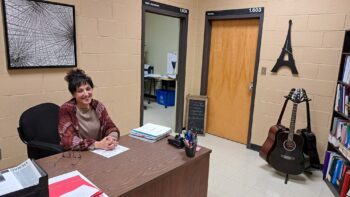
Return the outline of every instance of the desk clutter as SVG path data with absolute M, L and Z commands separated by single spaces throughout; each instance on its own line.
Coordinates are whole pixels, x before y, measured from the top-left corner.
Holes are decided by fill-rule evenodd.
M 180 134 L 178 134 L 173 138 L 168 138 L 168 143 L 171 145 L 175 146 L 175 147 L 180 149 L 185 148 L 186 155 L 189 157 L 194 157 L 196 152 L 200 150 L 200 148 L 201 147 L 197 146 L 198 139 L 197 141 L 197 133 L 193 131 L 189 130 L 188 131 L 184 131 Z
M 129 136 L 131 137 L 145 141 L 152 142 L 152 143 L 157 141 L 168 136 L 171 132 L 171 128 L 151 123 L 147 123 L 141 127 L 137 128 L 131 130 Z
M 184 133 L 184 142 L 186 155 L 189 157 L 194 157 L 196 152 L 197 144 L 197 133 L 190 130 L 188 130 L 188 131 Z
M 27 159 L 26 161 L 15 167 L 4 170 L 0 172 L 0 196 L 48 196 L 48 176 L 46 172 L 33 160 Z
M 49 196 L 52 197 L 67 197 L 88 196 L 94 197 L 101 196 L 107 196 L 107 195 L 103 193 L 104 192 L 94 185 L 94 184 L 78 171 L 74 170 L 76 171 L 69 172 L 49 179 Z

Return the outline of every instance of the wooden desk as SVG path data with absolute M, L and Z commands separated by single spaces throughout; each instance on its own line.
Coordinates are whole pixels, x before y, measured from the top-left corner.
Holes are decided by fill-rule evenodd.
M 190 158 L 185 155 L 184 149 L 178 149 L 168 144 L 166 139 L 153 143 L 146 142 L 132 138 L 128 136 L 121 136 L 120 144 L 131 149 L 109 159 L 88 151 L 81 152 L 81 158 L 78 163 L 74 165 L 76 158 L 62 158 L 62 154 L 57 154 L 52 156 L 37 160 L 37 163 L 48 173 L 49 177 L 52 177 L 75 170 L 80 172 L 111 197 L 117 196 L 148 197 L 187 197 L 203 197 L 207 196 L 209 166 L 209 162 L 211 150 L 203 147 L 194 158 Z

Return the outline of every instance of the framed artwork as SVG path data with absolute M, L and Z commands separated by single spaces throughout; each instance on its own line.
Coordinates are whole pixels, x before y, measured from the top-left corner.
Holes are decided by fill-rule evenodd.
M 76 52 L 75 16 L 75 9 L 73 5 L 34 0 L 2 0 L 5 40 L 7 51 L 7 61 L 8 69 L 42 68 L 55 67 L 77 67 Z

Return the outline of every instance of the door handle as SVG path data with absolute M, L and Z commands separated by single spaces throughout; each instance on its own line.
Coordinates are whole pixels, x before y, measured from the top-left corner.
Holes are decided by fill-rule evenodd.
M 248 90 L 251 92 L 252 91 L 254 86 L 253 85 L 253 81 L 251 82 L 250 83 L 248 87 Z

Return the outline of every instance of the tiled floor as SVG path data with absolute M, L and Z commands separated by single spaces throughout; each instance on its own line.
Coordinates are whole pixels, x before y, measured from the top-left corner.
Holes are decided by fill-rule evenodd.
M 247 149 L 245 145 L 244 145 L 227 140 L 208 134 L 204 136 L 199 136 L 199 144 L 212 149 L 210 168 L 208 196 L 211 197 L 230 197 L 234 196 L 251 197 L 295 197 L 329 197 L 333 196 L 331 192 L 322 179 L 322 175 L 321 171 L 314 171 L 312 175 L 307 175 L 303 174 L 296 176 L 290 176 L 288 183 L 284 185 L 285 176 L 277 172 L 267 164 L 264 160 L 259 157 L 258 152 Z
M 277 172 L 267 164 L 264 160 L 259 157 L 258 152 L 247 149 L 245 145 L 237 143 L 218 137 L 208 134 L 204 136 L 199 136 L 199 144 L 208 148 L 212 149 L 210 164 L 209 180 L 208 197 L 286 197 L 332 197 L 332 194 L 322 179 L 322 175 L 320 171 L 314 171 L 312 175 L 307 175 L 303 174 L 296 176 L 291 176 L 287 184 L 284 184 L 285 176 Z M 152 102 L 144 114 L 146 122 L 151 122 L 172 127 L 171 125 L 175 114 L 175 107 L 165 108 Z

